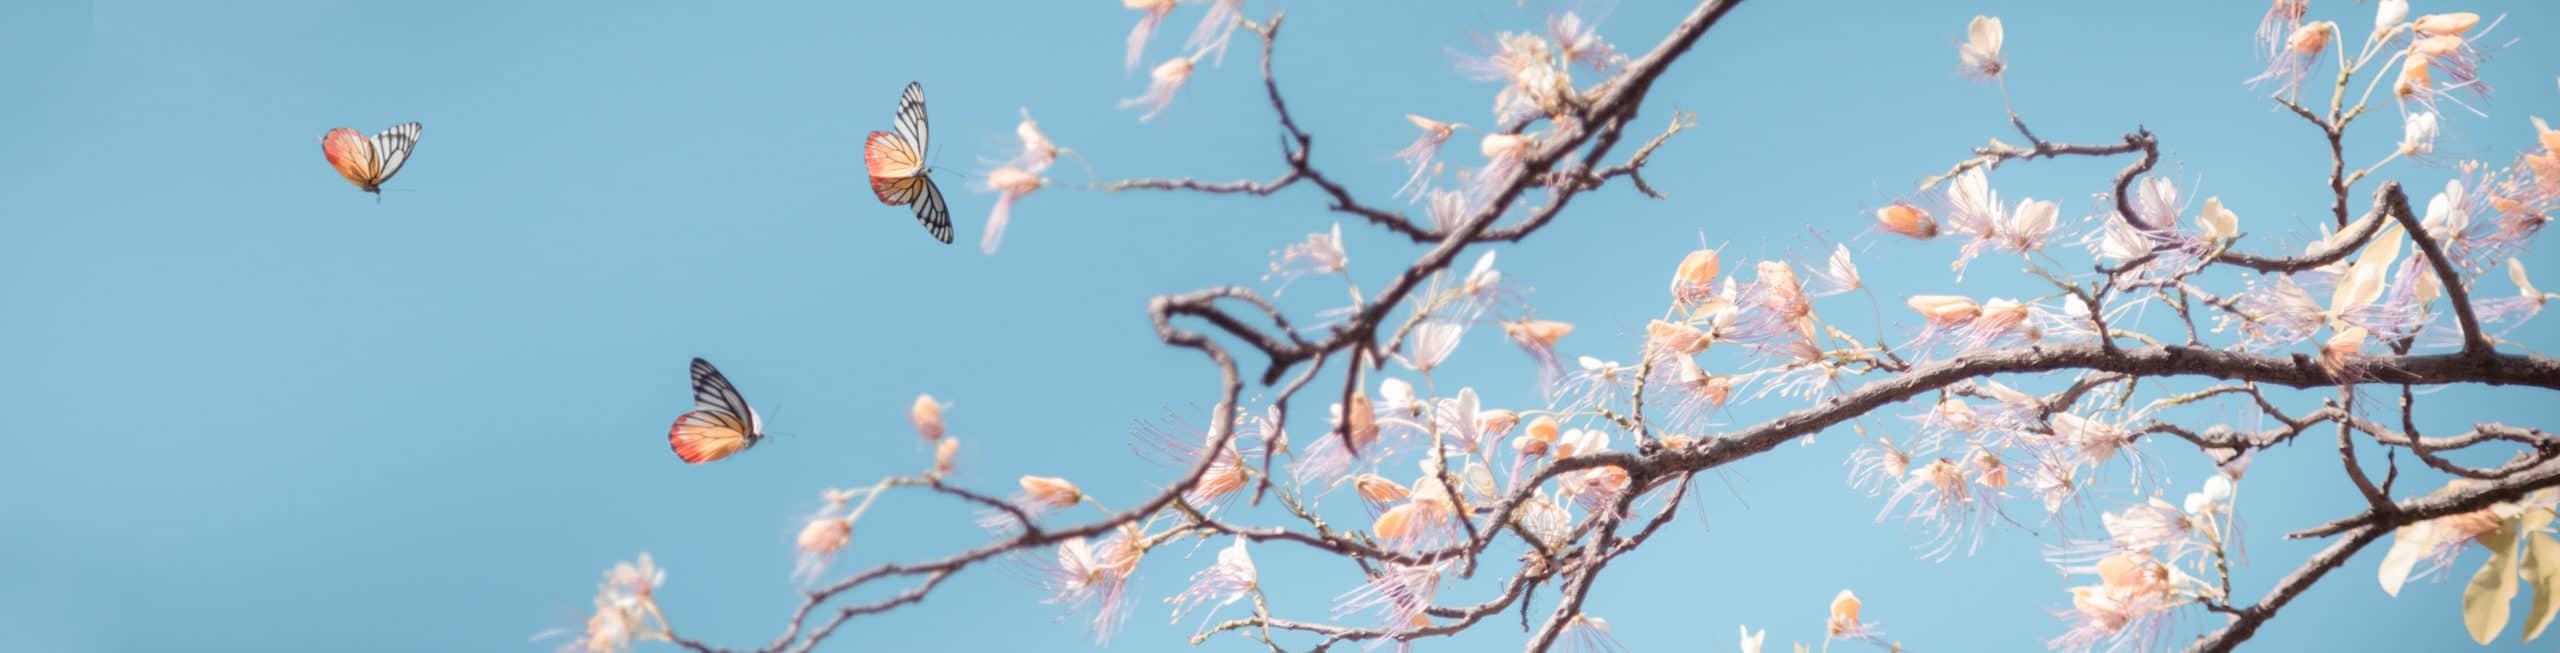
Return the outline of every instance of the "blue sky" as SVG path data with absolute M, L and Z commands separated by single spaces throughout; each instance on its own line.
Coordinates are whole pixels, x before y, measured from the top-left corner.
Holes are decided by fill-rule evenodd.
M 0 480 L 0 623 L 25 650 L 544 650 L 528 634 L 581 621 L 597 571 L 646 549 L 672 572 L 661 602 L 686 635 L 733 646 L 770 640 L 795 602 L 788 540 L 820 489 L 921 470 L 929 457 L 902 417 L 918 391 L 952 400 L 951 430 L 967 444 L 961 481 L 1000 493 L 1021 473 L 1067 476 L 1114 504 L 1135 501 L 1167 476 L 1127 453 L 1131 421 L 1205 416 L 1214 377 L 1196 355 L 1157 345 L 1141 310 L 1150 295 L 1260 279 L 1272 251 L 1336 220 L 1307 189 L 1263 199 L 1086 193 L 1077 167 L 1020 206 L 1000 257 L 973 251 L 989 200 L 965 178 L 1010 154 L 1018 106 L 1107 177 L 1268 177 L 1279 172 L 1272 125 L 1248 49 L 1201 73 L 1166 115 L 1147 125 L 1112 105 L 1145 84 L 1118 71 L 1130 13 L 1108 3 L 523 3 L 37 2 L 1 6 L 0 208 L 9 216 L 0 294 L 18 311 L 0 330 L 16 371 L 0 378 L 18 422 L 14 462 Z M 1612 188 L 1500 260 L 1546 317 L 1578 323 L 1566 351 L 1626 359 L 1672 265 L 1703 236 L 1737 261 L 1818 250 L 1807 229 L 1853 237 L 1870 209 L 2007 130 L 1996 90 L 1956 78 L 1953 43 L 1977 12 L 2005 18 L 2017 106 L 2048 139 L 2105 142 L 2141 124 L 2162 138 L 2167 174 L 2234 207 L 2261 245 L 2296 246 L 2324 213 L 2326 162 L 2318 133 L 2245 87 L 2259 3 L 2075 5 L 1983 3 L 1751 3 L 1659 83 L 1640 121 L 1647 134 L 1681 108 L 1702 119 L 1653 159 L 1664 202 Z M 1708 510 L 1612 569 L 1591 606 L 1635 650 L 1730 650 L 1736 624 L 1764 628 L 1779 642 L 1817 640 L 1827 598 L 1852 586 L 1894 638 L 1924 650 L 2020 650 L 2058 632 L 2063 580 L 2034 554 L 2055 536 L 2003 531 L 1980 554 L 1933 565 L 1913 559 L 1918 536 L 1841 483 L 1854 437 L 1843 431 L 1740 464 L 1703 492 Z M 1446 49 L 1543 20 L 1508 3 L 1290 3 L 1277 69 L 1324 168 L 1379 202 L 1404 178 L 1388 155 L 1410 138 L 1404 112 L 1486 123 L 1492 89 L 1454 74 Z M 919 607 L 853 624 L 837 649 L 1079 650 L 1089 639 L 1030 588 L 990 568 L 961 575 Z M 2416 584 L 2394 603 L 2373 584 L 2370 549 L 2261 632 L 2267 649 L 2462 647 L 2457 581 Z M 2526 115 L 2560 119 L 2556 7 L 2504 1 L 2459 7 L 2507 15 L 2488 69 L 2490 118 L 2454 117 L 2442 149 L 2501 163 L 2532 141 Z M 2242 490 L 2251 562 L 2234 581 L 2253 597 L 2317 546 L 2275 536 L 2358 508 L 2324 445 L 2263 455 Z M 962 245 L 933 244 L 906 213 L 869 198 L 857 149 L 911 79 L 925 83 Z M 728 462 L 685 467 L 666 452 L 666 423 L 686 407 L 685 361 L 713 359 L 763 412 L 776 437 Z M 864 520 L 844 567 L 951 552 L 979 541 L 948 502 L 896 495 Z M 332 174 L 313 141 L 328 127 L 374 130 L 413 119 L 426 125 L 415 156 L 378 203 Z M 1942 268 L 1953 243 L 1907 244 L 1852 240 L 1884 292 L 2033 293 L 1990 267 L 1957 286 Z M 1444 376 L 1508 407 L 1534 402 L 1526 363 L 1493 333 L 1476 333 Z M 2121 161 L 2016 164 L 1992 176 L 2004 196 L 2058 199 L 2075 218 Z M 1116 650 L 1186 649 L 1157 603 L 1210 558 L 1165 552 L 1142 568 L 1138 612 Z M 1341 563 L 1259 549 L 1279 608 L 1309 618 L 1356 580 Z M 2460 390 L 2427 397 L 2431 428 L 2535 417 L 2519 392 Z M 1649 48 L 1688 3 L 1617 2 L 1600 29 L 1623 48 Z M 1372 288 L 1420 249 L 1346 224 L 1353 269 Z M 2350 160 L 2373 161 L 2399 133 L 2387 110 L 2351 133 Z M 1284 300 L 1302 315 L 1337 301 L 1330 281 L 1304 280 Z M 2194 490 L 2200 455 L 2155 445 L 2181 493 Z M 2370 6 L 2323 0 L 2313 10 L 2362 34 Z M 2432 192 L 2447 171 L 2397 165 L 2376 176 Z M 1495 623 L 1445 649 L 1515 646 L 1520 636 Z M 1171 19 L 1149 62 L 1171 52 L 1198 9 Z M 2528 260 L 2548 277 L 2560 264 L 2546 249 Z M 2548 351 L 2548 320 L 2521 337 Z

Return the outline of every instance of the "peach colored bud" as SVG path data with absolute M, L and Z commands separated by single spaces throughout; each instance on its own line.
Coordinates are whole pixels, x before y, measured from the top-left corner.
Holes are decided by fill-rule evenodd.
M 1925 317 L 1930 323 L 1940 325 L 1956 324 L 1970 321 L 1980 314 L 1981 309 L 1974 301 L 1966 297 L 1943 295 L 1918 295 L 1907 300 L 1907 305 Z
M 2423 16 L 2415 21 L 2414 28 L 2417 32 L 2434 35 L 2450 35 L 2463 33 L 2480 23 L 2479 14 L 2467 12 L 2454 12 Z
M 1573 331 L 1573 325 L 1562 322 L 1539 320 L 1525 320 L 1517 322 L 1504 322 L 1503 327 L 1507 335 L 1532 342 L 1544 347 L 1554 347 L 1560 339 Z
M 1378 440 L 1379 436 L 1375 413 L 1370 400 L 1364 392 L 1356 392 L 1352 395 L 1345 423 L 1348 434 L 1354 446 L 1363 449 Z
M 1660 437 L 1660 441 L 1663 446 L 1670 449 L 1684 449 L 1689 447 L 1697 441 L 1690 436 L 1678 434 L 1671 434 Z
M 1976 482 L 1984 486 L 1994 488 L 2006 488 L 2009 484 L 2006 467 L 1996 455 L 1985 450 L 1979 454 L 1976 460 L 1976 465 L 1980 470 L 1977 474 Z
M 1488 437 L 1499 437 L 1505 435 L 1518 426 L 1520 420 L 1515 412 L 1504 409 L 1492 409 L 1480 412 L 1477 416 L 1476 423 L 1478 431 Z
M 2324 355 L 2333 353 L 2342 355 L 2359 352 L 2369 333 L 2363 327 L 2353 327 L 2336 333 L 2324 343 Z
M 1680 295 L 1683 289 L 1694 288 L 1703 288 L 1709 286 L 1720 273 L 1720 254 L 1714 250 L 1701 249 L 1692 252 L 1685 256 L 1676 268 L 1672 288 L 1675 295 Z
M 959 445 L 957 437 L 941 438 L 936 448 L 936 452 L 934 457 L 936 474 L 946 476 L 953 471 L 956 461 L 956 455 Z
M 1457 125 L 1434 120 L 1414 114 L 1407 114 L 1406 116 L 1410 122 L 1429 133 L 1432 138 L 1436 140 L 1449 138 L 1452 134 Z
M 1515 449 L 1525 456 L 1539 456 L 1547 454 L 1552 448 L 1558 436 L 1558 426 L 1552 418 L 1541 416 L 1530 423 L 1525 434 L 1514 439 L 1512 443 Z
M 1930 214 L 1924 210 L 1905 202 L 1897 202 L 1876 212 L 1876 216 L 1880 225 L 1888 231 L 1918 240 L 1930 240 L 1938 234 L 1938 225 Z
M 1884 452 L 1883 463 L 1884 470 L 1889 478 L 1899 479 L 1909 472 L 1910 456 L 1907 452 L 1893 446 L 1889 438 L 1879 437 Z
M 1934 410 L 1940 422 L 1959 431 L 1968 432 L 1977 431 L 1981 425 L 1976 411 L 1965 401 L 1949 398 L 1938 403 Z
M 841 549 L 849 543 L 851 531 L 851 521 L 840 517 L 831 517 L 810 521 L 797 537 L 797 546 L 801 552 L 817 555 L 826 555 Z
M 1552 442 L 1559 436 L 1559 425 L 1552 417 L 1542 416 L 1532 421 L 1529 426 L 1527 435 L 1532 438 L 1547 442 Z
M 2338 375 L 2350 358 L 2358 354 L 2369 334 L 2364 327 L 2350 327 L 2339 331 L 2324 342 L 2319 357 L 2320 365 L 2333 376 Z
M 1957 488 L 1965 482 L 1961 469 L 1953 462 L 1944 458 L 1940 458 L 1914 472 L 1929 484 L 1942 489 Z
M 1188 57 L 1177 57 L 1161 64 L 1151 71 L 1151 78 L 1157 85 L 1179 85 L 1186 81 L 1194 69 L 1194 61 Z
M 2463 37 L 2454 35 L 2442 35 L 2417 40 L 2410 47 L 2410 52 L 2415 55 L 2433 58 L 2441 58 L 2458 52 L 2466 41 Z
M 2419 93 L 2432 86 L 2432 76 L 2429 70 L 2430 57 L 2413 55 L 2405 58 L 2399 76 L 2395 82 L 2394 91 L 2397 96 L 2405 98 Z
M 2560 153 L 2560 129 L 2553 129 L 2548 124 L 2538 117 L 2533 117 L 2532 123 L 2536 130 L 2539 143 L 2546 152 Z
M 1083 496 L 1074 484 L 1062 478 L 1029 476 L 1021 476 L 1018 482 L 1025 497 L 1034 502 L 1057 508 L 1065 508 L 1074 506 L 1081 502 Z
M 1653 320 L 1648 324 L 1647 329 L 1651 342 L 1666 349 L 1685 355 L 1693 355 L 1707 350 L 1713 341 L 1708 334 L 1689 324 Z
M 1446 518 L 1447 513 L 1445 500 L 1435 501 L 1416 499 L 1389 509 L 1381 514 L 1373 523 L 1372 532 L 1381 539 L 1391 540 L 1403 540 L 1418 534 L 1427 527 Z
M 2325 49 L 2330 40 L 2335 24 L 2325 21 L 2306 24 L 2298 28 L 2287 38 L 2286 49 L 2298 54 L 2315 54 Z
M 1703 381 L 1698 391 L 1701 396 L 1707 398 L 1714 406 L 1722 406 L 1726 404 L 1732 394 L 1732 382 L 1730 378 L 1725 376 L 1712 376 Z
M 945 434 L 942 405 L 928 394 L 920 394 L 911 407 L 910 418 L 920 436 L 929 441 L 941 439 Z
M 2102 558 L 2096 565 L 2097 574 L 2105 586 L 2121 588 L 2135 586 L 2140 580 L 2145 554 L 2137 553 L 2120 553 Z
M 1042 179 L 1018 168 L 1011 166 L 1004 166 L 990 172 L 987 181 L 987 186 L 992 189 L 1019 194 L 1027 194 L 1040 188 L 1044 184 Z
M 1373 503 L 1384 504 L 1403 500 L 1409 497 L 1410 493 L 1407 489 L 1391 480 L 1375 474 L 1364 473 L 1354 477 L 1353 484 L 1356 492 L 1364 499 Z
M 1834 636 L 1844 635 L 1855 629 L 1859 622 L 1859 614 L 1862 606 L 1860 600 L 1849 589 L 1843 589 L 1830 604 L 1829 632 Z
M 2010 299 L 1994 298 L 1983 304 L 1976 325 L 1981 328 L 1997 332 L 2009 329 L 2024 323 L 2028 315 L 2026 307 L 2021 303 Z
M 1524 135 L 1495 133 L 1486 136 L 1481 142 L 1480 151 L 1487 158 L 1516 157 L 1524 156 L 1530 144 L 1530 139 Z

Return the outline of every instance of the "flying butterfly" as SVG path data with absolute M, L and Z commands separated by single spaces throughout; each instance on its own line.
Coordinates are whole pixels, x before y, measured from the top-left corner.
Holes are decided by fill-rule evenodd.
M 693 358 L 690 369 L 695 404 L 694 409 L 681 415 L 674 423 L 669 434 L 669 442 L 676 455 L 688 464 L 699 464 L 722 459 L 753 446 L 764 437 L 761 418 L 746 402 L 734 385 L 710 363 L 701 358 Z
M 911 82 L 904 90 L 895 117 L 894 132 L 871 131 L 866 142 L 865 159 L 871 185 L 877 197 L 886 205 L 910 205 L 919 221 L 935 239 L 949 245 L 954 240 L 947 202 L 929 175 L 932 170 L 923 163 L 928 144 L 928 129 L 924 95 L 919 84 Z
M 340 127 L 325 132 L 321 138 L 324 154 L 332 166 L 346 179 L 364 191 L 380 196 L 381 184 L 386 182 L 403 167 L 418 139 L 422 128 L 421 123 L 411 122 L 393 126 L 368 139 L 353 129 Z

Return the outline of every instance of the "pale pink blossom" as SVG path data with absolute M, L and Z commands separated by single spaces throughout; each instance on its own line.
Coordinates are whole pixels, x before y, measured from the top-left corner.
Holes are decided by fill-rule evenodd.
M 1408 551 L 1420 551 L 1452 543 L 1458 534 L 1460 526 L 1456 520 L 1457 505 L 1443 482 L 1433 472 L 1416 481 L 1404 502 L 1387 509 L 1373 520 L 1371 531 L 1378 539 L 1393 548 Z
M 1332 611 L 1333 618 L 1340 619 L 1365 612 L 1373 612 L 1377 614 L 1376 628 L 1390 636 L 1408 632 L 1428 622 L 1424 613 L 1436 596 L 1445 563 L 1413 565 L 1385 564 L 1361 586 L 1336 597 Z
M 1083 537 L 1070 538 L 1060 543 L 1053 557 L 1025 556 L 1022 561 L 1034 577 L 1051 595 L 1044 603 L 1065 605 L 1072 610 L 1091 609 L 1091 626 L 1099 643 L 1107 645 L 1127 616 L 1127 586 L 1143 553 L 1134 548 L 1138 533 L 1125 527 L 1097 545 L 1091 544 Z
M 1427 374 L 1449 358 L 1464 334 L 1466 325 L 1462 322 L 1437 318 L 1425 320 L 1415 325 L 1406 342 L 1406 350 L 1395 355 L 1396 360 L 1419 373 Z
M 826 567 L 850 542 L 852 521 L 848 517 L 833 515 L 822 515 L 808 521 L 796 538 L 796 548 L 798 555 L 792 578 L 805 583 L 814 580 Z
M 2005 70 L 2006 65 L 2002 53 L 2004 32 L 2000 18 L 1987 16 L 1975 16 L 1968 26 L 1966 42 L 1960 45 L 1959 52 L 1962 65 L 1961 71 L 1968 76 L 1986 79 L 1997 77 Z
M 1309 447 L 1305 456 L 1292 462 L 1292 475 L 1301 485 L 1319 482 L 1329 486 L 1342 480 L 1341 476 L 1358 457 L 1382 456 L 1377 449 L 1381 439 L 1378 415 L 1366 393 L 1354 392 L 1347 412 L 1340 403 L 1332 406 L 1333 430 Z
M 2073 606 L 2068 610 L 2055 612 L 2071 626 L 2065 634 L 2045 643 L 2055 650 L 2072 651 L 2107 650 L 2153 650 L 2169 624 L 2168 612 L 2185 603 L 2176 590 L 2176 572 L 2141 551 L 2106 556 L 2090 568 L 2068 568 L 2073 573 L 2093 573 L 2101 579 L 2098 585 L 2069 587 Z
M 1910 468 L 1913 455 L 1898 446 L 1888 437 L 1878 437 L 1875 441 L 1855 449 L 1848 463 L 1851 467 L 1849 485 L 1872 496 L 1881 495 L 1886 489 L 1897 487 Z
M 2007 218 L 1996 225 L 1994 242 L 1997 249 L 2023 254 L 2041 250 L 2058 225 L 2059 205 L 2050 201 L 2040 201 L 2029 198 L 2021 201 Z
M 1918 525 L 1928 533 L 1919 548 L 1924 559 L 1942 560 L 1950 556 L 1961 545 L 1970 553 L 1978 549 L 1993 520 L 2001 515 L 1997 489 L 1980 486 L 1966 474 L 1964 466 L 1944 457 L 1912 469 L 1894 490 L 1877 517 L 1878 522 L 1908 503 L 1903 518 Z
M 1264 278 L 1267 282 L 1275 275 L 1281 279 L 1280 288 L 1274 291 L 1275 296 L 1283 292 L 1288 285 L 1300 277 L 1311 274 L 1342 274 L 1347 268 L 1347 251 L 1343 248 L 1340 224 L 1336 222 L 1329 232 L 1310 234 L 1301 242 L 1274 253 L 1274 260 Z
M 1133 72 L 1141 59 L 1146 44 L 1155 30 L 1175 7 L 1178 0 L 1122 0 L 1125 8 L 1145 12 L 1139 22 L 1133 27 L 1126 40 L 1125 70 Z
M 1004 165 L 1035 175 L 1044 170 L 1061 154 L 1066 152 L 1065 148 L 1058 146 L 1045 135 L 1028 113 L 1027 108 L 1020 108 L 1022 120 L 1017 124 L 1016 135 L 1023 145 L 1021 153 Z
M 1565 623 L 1558 635 L 1558 640 L 1565 651 L 1576 653 L 1623 653 L 1628 649 L 1611 635 L 1609 624 L 1602 618 L 1577 613 Z
M 1205 614 L 1200 628 L 1204 629 L 1220 610 L 1258 591 L 1258 571 L 1247 551 L 1245 538 L 1238 535 L 1230 546 L 1219 551 L 1215 564 L 1196 573 L 1191 578 L 1191 584 L 1171 601 L 1176 604 L 1174 619 L 1178 621 L 1189 612 L 1215 601 Z
M 2293 95 L 2301 82 L 2328 46 L 2337 30 L 2335 23 L 2326 20 L 2299 25 L 2289 34 L 2282 45 L 2272 53 L 2267 70 L 2244 82 L 2252 84 L 2271 80 L 2277 82 L 2279 95 Z
M 1524 134 L 1490 133 L 1481 141 L 1480 152 L 1487 162 L 1475 171 L 1470 192 L 1471 205 L 1482 206 L 1489 204 L 1498 190 L 1510 182 L 1511 178 L 1521 170 L 1527 156 L 1535 144 L 1534 137 Z
M 1507 123 L 1537 115 L 1553 115 L 1563 112 L 1572 93 L 1572 82 L 1569 70 L 1561 68 L 1553 46 L 1539 35 L 1521 33 L 1504 33 L 1496 37 L 1492 53 L 1483 57 L 1462 59 L 1460 68 L 1476 79 L 1501 82 L 1505 85 L 1495 98 L 1494 113 L 1499 121 Z
M 1147 91 L 1139 97 L 1122 100 L 1118 105 L 1121 109 L 1144 108 L 1145 112 L 1139 117 L 1142 122 L 1150 121 L 1161 114 L 1168 106 L 1193 73 L 1196 61 L 1190 55 L 1167 60 L 1151 71 L 1151 83 Z
M 1026 170 L 1007 165 L 990 172 L 983 189 L 999 193 L 988 219 L 981 245 L 982 253 L 992 255 L 998 249 L 1014 203 L 1044 186 L 1048 180 Z
M 2244 335 L 2243 346 L 2255 350 L 2266 350 L 2288 346 L 2308 338 L 2324 324 L 2326 313 L 2318 301 L 2294 281 L 2292 275 L 2278 275 L 2271 282 L 2253 281 L 2249 289 L 2235 297 L 2236 313 L 2225 313 L 2219 320 L 2225 326 L 2238 325 Z
M 1586 26 L 1582 18 L 1572 11 L 1548 18 L 1549 31 L 1559 55 L 1564 61 L 1584 63 L 1596 71 L 1604 72 L 1624 62 L 1625 58 L 1597 34 L 1596 26 Z
M 2256 33 L 2256 40 L 2263 57 L 2273 58 L 2280 55 L 2285 47 L 2287 38 L 2301 27 L 2309 6 L 2309 0 L 2273 0 L 2270 8 L 2263 17 Z
M 1411 144 L 1396 154 L 1397 158 L 1404 160 L 1411 170 L 1408 180 L 1394 195 L 1399 196 L 1410 195 L 1418 199 L 1426 193 L 1423 183 L 1440 149 L 1453 135 L 1456 129 L 1466 127 L 1461 123 L 1442 122 L 1414 114 L 1406 114 L 1407 120 L 1422 130 L 1422 134 Z
M 2189 539 L 2192 523 L 2184 511 L 2154 496 L 2145 503 L 2130 506 L 2120 511 L 2101 515 L 2102 525 L 2115 546 L 2124 551 L 2146 551 L 2181 548 Z
M 1185 44 L 1186 49 L 1204 53 L 1214 53 L 1213 64 L 1222 65 L 1223 57 L 1233 32 L 1241 23 L 1241 12 L 1246 0 L 1208 0 L 1209 6 Z
M 1573 331 L 1573 325 L 1563 322 L 1540 320 L 1521 320 L 1502 323 L 1503 330 L 1508 338 L 1530 356 L 1538 365 L 1542 386 L 1551 388 L 1561 381 L 1564 369 L 1554 349 L 1559 340 Z

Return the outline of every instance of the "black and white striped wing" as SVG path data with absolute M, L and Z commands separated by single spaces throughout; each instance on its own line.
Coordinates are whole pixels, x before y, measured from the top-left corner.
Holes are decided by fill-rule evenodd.
M 709 362 L 701 358 L 693 358 L 690 370 L 695 401 L 695 410 L 722 413 L 735 417 L 741 423 L 752 422 L 753 413 L 741 394 L 731 382 Z
M 421 134 L 422 125 L 416 121 L 394 126 L 379 133 L 372 138 L 374 153 L 378 160 L 378 171 L 375 178 L 375 184 L 386 182 L 402 168 Z
M 932 236 L 944 244 L 953 243 L 953 229 L 947 204 L 937 185 L 928 177 L 918 176 L 911 181 L 921 186 L 921 192 L 912 203 L 912 207 L 919 222 L 928 229 Z
M 913 147 L 920 160 L 928 153 L 928 125 L 924 94 L 919 83 L 912 82 L 904 89 L 895 118 L 894 128 L 898 135 Z

